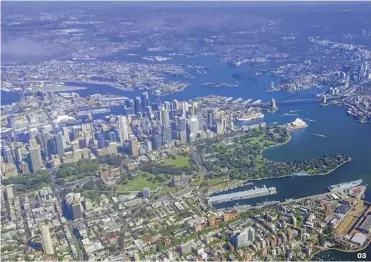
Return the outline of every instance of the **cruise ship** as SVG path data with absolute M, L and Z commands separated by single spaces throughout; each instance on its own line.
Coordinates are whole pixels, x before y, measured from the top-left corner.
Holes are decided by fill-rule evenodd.
M 344 183 L 342 183 L 338 184 L 329 186 L 327 189 L 330 191 L 344 190 L 347 189 L 358 186 L 361 184 L 362 184 L 362 179 L 361 179 L 353 181 Z
M 244 191 L 240 191 L 234 192 L 228 194 L 218 195 L 212 196 L 208 198 L 208 203 L 210 204 L 214 204 L 232 201 L 235 200 L 239 200 L 253 198 L 257 197 L 262 196 L 277 194 L 276 188 L 275 187 L 271 187 L 267 188 L 266 186 L 263 186 L 259 188 L 255 187 L 252 189 Z
M 255 113 L 257 114 L 252 114 L 252 115 L 241 118 L 239 118 L 236 120 L 242 122 L 255 120 L 259 119 L 264 118 L 264 114 L 260 113 Z

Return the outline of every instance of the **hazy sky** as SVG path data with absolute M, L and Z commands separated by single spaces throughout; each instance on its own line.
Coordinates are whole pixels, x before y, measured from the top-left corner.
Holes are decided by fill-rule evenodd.
M 226 2 L 237 2 L 235 1 L 244 2 L 263 2 L 261 1 L 268 2 L 294 2 L 299 1 L 297 2 L 303 1 L 324 2 L 353 2 L 349 0 L 284 0 L 286 1 L 280 0 L 133 0 L 111 0 L 107 1 L 101 0 L 77 0 L 80 1 L 89 1 L 108 2 L 112 1 L 125 2 L 143 2 L 147 1 L 162 2 L 166 1 L 167 2 L 190 2 L 188 1 L 197 2 L 206 2 L 204 1 L 211 2 L 215 1 Z M 1 2 L 25 1 L 34 1 L 36 2 L 35 0 L 1 0 Z M 55 1 L 77 1 L 75 0 L 37 0 L 37 3 L 39 1 L 44 1 L 48 2 Z M 357 0 L 357 2 L 361 1 L 365 1 L 366 2 L 371 0 Z

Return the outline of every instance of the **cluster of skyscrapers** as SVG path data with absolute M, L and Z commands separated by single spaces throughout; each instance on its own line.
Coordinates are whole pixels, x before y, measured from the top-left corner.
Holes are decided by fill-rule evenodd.
M 78 124 L 68 118 L 29 128 L 25 135 L 15 131 L 11 141 L 1 140 L 2 171 L 5 176 L 14 176 L 20 173 L 36 172 L 48 166 L 56 167 L 63 163 L 77 162 L 81 159 L 88 159 L 95 155 L 96 157 L 123 152 L 134 156 L 143 154 L 167 145 L 184 144 L 199 138 L 212 137 L 214 133 L 220 134 L 227 130 L 227 119 L 216 110 L 209 108 L 200 108 L 199 102 L 180 102 L 176 100 L 162 102 L 158 99 L 156 103 L 151 103 L 148 92 L 143 92 L 141 96 L 126 100 L 121 115 L 109 118 L 93 119 L 91 114 L 86 121 Z M 8 126 L 12 128 L 14 120 L 11 115 L 8 119 Z M 232 121 L 228 127 L 233 128 Z

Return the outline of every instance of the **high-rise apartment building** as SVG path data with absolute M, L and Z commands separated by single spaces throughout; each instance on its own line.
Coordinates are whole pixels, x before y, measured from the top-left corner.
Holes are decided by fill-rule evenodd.
M 50 230 L 48 226 L 44 225 L 42 226 L 41 227 L 41 243 L 42 241 L 43 250 L 45 254 L 50 255 L 54 254 L 54 248 L 53 250 L 52 240 L 50 234 Z

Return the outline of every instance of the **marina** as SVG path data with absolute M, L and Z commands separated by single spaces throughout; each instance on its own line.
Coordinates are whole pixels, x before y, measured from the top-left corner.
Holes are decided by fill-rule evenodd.
M 237 200 L 248 199 L 263 196 L 277 194 L 277 191 L 275 187 L 271 187 L 267 188 L 264 184 L 264 186 L 260 187 L 261 188 L 255 187 L 252 189 L 244 191 L 240 191 L 227 194 L 212 196 L 208 198 L 208 203 L 210 204 L 214 204 L 232 201 Z

